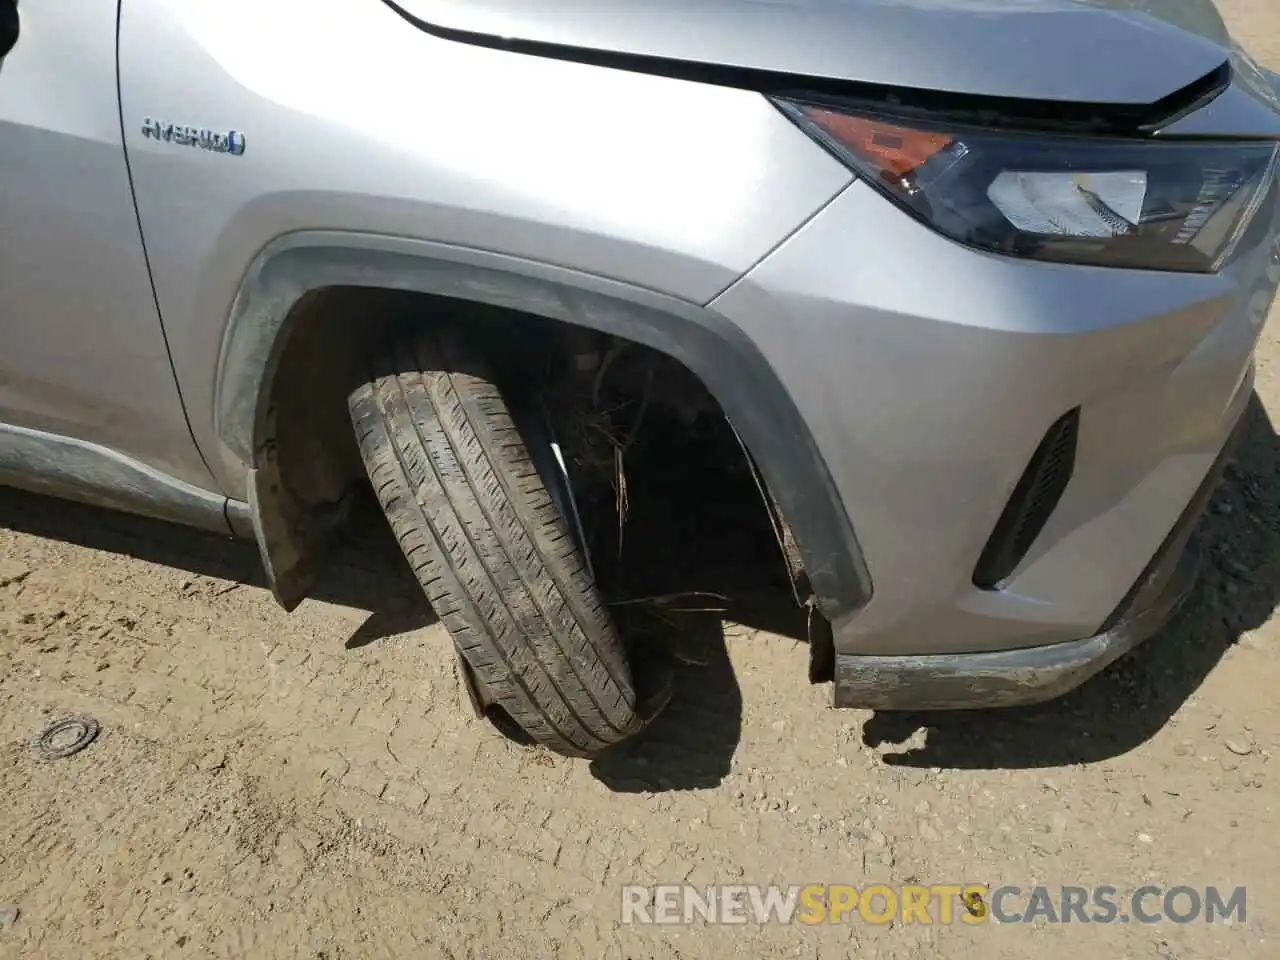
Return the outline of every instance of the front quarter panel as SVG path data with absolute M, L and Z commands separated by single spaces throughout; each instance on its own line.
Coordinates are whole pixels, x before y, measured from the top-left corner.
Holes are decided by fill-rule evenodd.
M 476 48 L 424 35 L 378 0 L 233 0 L 220 4 L 128 0 L 121 28 L 121 87 L 126 138 L 159 301 L 198 441 L 212 462 L 221 460 L 214 427 L 217 362 L 229 313 L 251 262 L 273 239 L 300 231 L 335 231 L 430 241 L 563 267 L 700 304 L 711 301 L 851 181 L 849 175 L 757 94 Z M 244 136 L 241 156 L 143 135 L 147 119 Z M 228 495 L 244 498 L 243 475 L 220 463 Z

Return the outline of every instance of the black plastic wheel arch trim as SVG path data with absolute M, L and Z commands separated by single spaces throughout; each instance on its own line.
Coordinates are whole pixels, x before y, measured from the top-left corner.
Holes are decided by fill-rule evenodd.
M 699 377 L 741 435 L 792 529 L 822 615 L 833 621 L 866 605 L 872 594 L 871 578 L 851 521 L 811 432 L 780 379 L 752 341 L 727 318 L 710 309 L 622 283 L 524 259 L 426 241 L 329 231 L 310 231 L 281 236 L 261 252 L 247 272 L 233 304 L 219 359 L 214 417 L 218 438 L 248 476 L 259 466 L 259 453 L 268 435 L 267 399 L 294 305 L 305 293 L 328 287 L 344 286 L 401 290 L 508 308 L 624 337 L 674 357 Z

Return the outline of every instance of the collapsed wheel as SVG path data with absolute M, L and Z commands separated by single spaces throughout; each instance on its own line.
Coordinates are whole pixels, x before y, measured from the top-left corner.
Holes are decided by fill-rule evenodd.
M 484 357 L 453 330 L 430 330 L 400 342 L 376 363 L 371 380 L 351 393 L 349 407 L 364 464 L 379 501 L 409 563 L 485 698 L 536 742 L 567 756 L 592 757 L 636 734 L 666 699 L 659 693 L 640 703 L 623 643 L 589 572 L 584 551 L 552 494 L 556 478 L 544 479 L 537 466 L 547 458 L 533 457 Z

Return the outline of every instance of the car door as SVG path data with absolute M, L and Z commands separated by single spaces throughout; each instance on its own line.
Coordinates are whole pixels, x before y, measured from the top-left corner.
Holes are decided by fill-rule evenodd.
M 54 444 L 71 437 L 83 462 L 87 443 L 105 447 L 155 471 L 207 490 L 215 486 L 187 426 L 155 302 L 135 209 L 123 143 L 117 91 L 116 50 L 117 0 L 21 1 L 16 41 L 0 62 L 0 426 L 0 449 L 39 437 Z M 12 33 L 15 0 L 0 0 L 0 35 L 8 22 Z M 37 470 L 29 454 L 23 462 Z

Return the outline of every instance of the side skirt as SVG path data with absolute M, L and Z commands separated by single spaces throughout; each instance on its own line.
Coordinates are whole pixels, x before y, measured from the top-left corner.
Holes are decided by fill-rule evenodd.
M 109 448 L 71 438 L 22 427 L 0 424 L 0 485 L 142 515 L 226 534 L 243 535 L 247 507 L 172 477 Z

